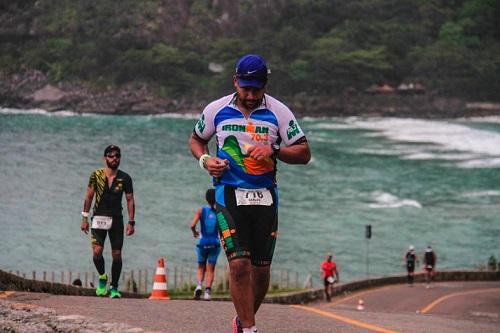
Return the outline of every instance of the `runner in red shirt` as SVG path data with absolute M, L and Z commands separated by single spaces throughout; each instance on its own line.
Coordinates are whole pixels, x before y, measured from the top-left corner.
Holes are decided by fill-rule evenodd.
M 326 299 L 329 303 L 331 301 L 331 297 L 332 289 L 333 284 L 339 282 L 339 275 L 336 263 L 331 259 L 333 258 L 332 254 L 327 254 L 325 260 L 321 265 L 321 275 L 323 279 L 324 283 L 324 288 Z

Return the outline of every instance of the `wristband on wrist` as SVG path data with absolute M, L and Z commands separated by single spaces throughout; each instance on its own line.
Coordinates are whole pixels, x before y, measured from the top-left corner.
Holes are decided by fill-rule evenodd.
M 280 145 L 276 143 L 272 144 L 271 143 L 271 147 L 273 152 L 272 157 L 276 158 L 278 155 L 280 151 Z
M 130 226 L 135 226 L 135 221 L 131 220 L 132 221 L 128 221 L 128 224 L 132 225 Z
M 199 165 L 201 169 L 205 169 L 205 168 L 204 164 L 207 159 L 211 157 L 211 156 L 207 154 L 203 154 L 200 158 L 199 161 Z
M 89 217 L 89 212 L 86 212 L 82 211 L 81 213 L 82 217 L 87 218 Z

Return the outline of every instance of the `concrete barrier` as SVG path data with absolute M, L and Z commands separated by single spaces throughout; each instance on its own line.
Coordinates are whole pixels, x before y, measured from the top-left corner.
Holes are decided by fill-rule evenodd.
M 388 285 L 401 284 L 407 283 L 406 274 L 382 277 L 377 277 L 354 281 L 335 285 L 332 292 L 332 296 L 336 296 L 366 289 Z M 452 271 L 437 271 L 433 280 L 434 282 L 451 281 L 500 281 L 500 271 L 479 271 L 456 270 Z M 309 289 L 305 291 L 294 292 L 266 297 L 264 302 L 268 303 L 291 304 L 303 304 L 314 301 L 321 300 L 324 298 L 324 287 Z M 425 282 L 425 277 L 424 273 L 419 273 L 415 275 L 415 282 Z
M 95 290 L 91 288 L 84 288 L 71 285 L 26 279 L 10 273 L 0 270 L 0 289 L 8 290 L 37 292 L 64 295 L 95 296 Z M 348 282 L 336 285 L 333 289 L 333 296 L 351 293 L 352 292 L 381 286 L 406 283 L 406 274 L 381 277 L 376 277 Z M 438 271 L 434 277 L 434 282 L 451 281 L 500 281 L 500 271 L 482 271 L 454 270 L 452 271 Z M 314 301 L 323 299 L 324 294 L 323 287 L 300 291 L 268 296 L 263 302 L 267 303 L 294 304 L 303 304 Z M 121 296 L 132 298 L 143 298 L 149 295 L 135 293 L 123 292 Z M 415 283 L 426 281 L 424 273 L 419 273 L 415 275 Z M 223 300 L 227 301 L 231 300 L 230 296 L 224 297 L 212 298 L 215 300 Z
M 64 295 L 93 296 L 95 296 L 95 289 L 75 286 L 66 284 L 34 280 L 28 279 L 0 270 L 0 290 L 4 289 L 5 290 L 22 291 L 37 292 Z M 121 296 L 126 297 L 139 298 L 147 296 L 144 295 L 125 292 Z

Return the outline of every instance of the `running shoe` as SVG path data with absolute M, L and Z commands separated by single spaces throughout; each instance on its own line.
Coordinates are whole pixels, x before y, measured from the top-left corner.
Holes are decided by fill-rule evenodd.
M 122 295 L 121 294 L 118 290 L 117 288 L 113 287 L 110 290 L 110 296 L 108 297 L 113 298 L 121 298 Z
M 202 292 L 202 287 L 199 285 L 198 285 L 195 290 L 194 293 L 194 299 L 196 300 L 200 300 Z
M 233 318 L 232 325 L 232 333 L 243 333 L 243 330 L 241 326 L 241 323 L 238 316 L 236 316 Z
M 96 291 L 96 295 L 99 296 L 106 296 L 107 294 L 107 285 L 108 277 L 106 273 L 104 274 L 99 276 L 98 287 L 97 285 Z
M 204 298 L 205 301 L 210 301 L 211 299 L 211 290 L 209 289 L 205 289 Z

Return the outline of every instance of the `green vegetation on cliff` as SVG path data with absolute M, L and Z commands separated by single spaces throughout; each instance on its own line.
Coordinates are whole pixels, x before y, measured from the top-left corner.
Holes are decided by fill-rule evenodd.
M 36 68 L 49 74 L 53 81 L 84 80 L 96 86 L 121 85 L 132 82 L 147 82 L 160 96 L 200 98 L 212 97 L 228 90 L 235 61 L 244 53 L 259 53 L 266 57 L 272 71 L 272 91 L 289 96 L 305 93 L 319 96 L 340 95 L 348 88 L 362 90 L 372 84 L 385 82 L 395 85 L 404 82 L 420 82 L 430 90 L 449 96 L 462 96 L 472 99 L 499 99 L 500 83 L 500 1 L 494 0 L 315 0 L 271 0 L 261 1 L 239 0 L 121 0 L 20 0 L 0 3 L 0 71 L 9 73 Z

